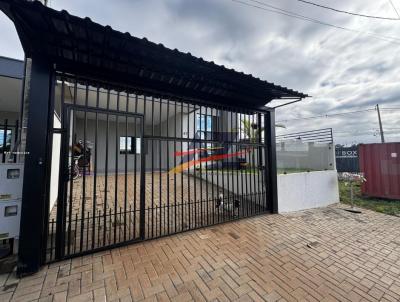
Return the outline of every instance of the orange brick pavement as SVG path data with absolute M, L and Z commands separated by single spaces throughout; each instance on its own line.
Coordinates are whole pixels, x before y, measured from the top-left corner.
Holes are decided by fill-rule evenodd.
M 0 301 L 200 301 L 400 301 L 400 218 L 367 211 L 360 215 L 348 213 L 338 206 L 289 214 L 260 216 L 115 249 L 108 251 L 48 265 L 36 274 L 19 280 L 13 275 L 0 275 Z

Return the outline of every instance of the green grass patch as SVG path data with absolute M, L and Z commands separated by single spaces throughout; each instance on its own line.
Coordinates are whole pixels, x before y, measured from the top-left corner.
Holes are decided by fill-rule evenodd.
M 375 198 L 371 198 L 362 196 L 361 191 L 361 185 L 353 185 L 354 199 L 354 205 L 357 207 L 363 208 L 390 215 L 400 216 L 400 200 L 390 200 Z M 346 186 L 343 181 L 339 181 L 339 187 L 340 201 L 345 204 L 351 205 L 350 194 L 350 185 Z

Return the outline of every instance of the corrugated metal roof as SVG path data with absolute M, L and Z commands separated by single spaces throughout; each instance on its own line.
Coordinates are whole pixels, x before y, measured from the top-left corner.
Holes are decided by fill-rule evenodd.
M 240 106 L 262 106 L 273 99 L 284 98 L 306 98 L 305 94 L 261 80 L 253 76 L 239 72 L 193 56 L 189 53 L 183 53 L 149 41 L 145 38 L 142 39 L 114 30 L 109 26 L 103 26 L 92 21 L 88 18 L 81 18 L 71 15 L 65 11 L 57 11 L 44 6 L 38 1 L 30 2 L 23 0 L 0 0 L 0 9 L 5 12 L 14 23 L 27 56 L 43 56 L 49 59 L 51 63 L 56 63 L 58 70 L 89 76 L 115 82 L 124 85 L 130 85 L 141 91 L 197 99 L 220 104 Z

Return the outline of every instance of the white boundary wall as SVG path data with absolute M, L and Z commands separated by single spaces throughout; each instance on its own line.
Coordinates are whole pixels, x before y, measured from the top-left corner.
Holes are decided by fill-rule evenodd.
M 339 196 L 337 172 L 336 170 L 328 170 L 326 171 L 320 171 L 299 173 L 285 174 L 278 175 L 278 209 L 279 213 L 291 212 L 327 206 L 339 202 Z

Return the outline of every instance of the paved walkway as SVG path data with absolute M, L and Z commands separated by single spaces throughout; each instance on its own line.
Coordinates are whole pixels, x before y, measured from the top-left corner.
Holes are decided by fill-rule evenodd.
M 38 299 L 42 301 L 133 301 L 263 301 L 400 301 L 400 218 L 366 211 L 362 214 L 351 214 L 336 206 L 284 215 L 265 215 L 125 247 L 57 263 L 43 268 L 38 274 L 18 280 L 13 275 L 0 277 L 0 301 L 28 301 Z

